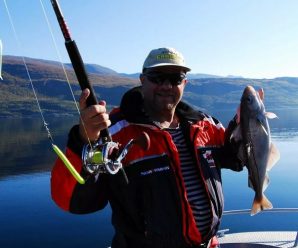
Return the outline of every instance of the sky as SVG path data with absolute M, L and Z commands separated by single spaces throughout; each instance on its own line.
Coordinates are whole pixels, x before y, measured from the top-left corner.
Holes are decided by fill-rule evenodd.
M 75 40 L 85 63 L 97 64 L 114 70 L 120 73 L 133 73 L 140 72 L 145 58 L 152 49 L 163 47 L 174 47 L 184 55 L 187 65 L 192 69 L 192 73 L 202 73 L 223 76 L 235 75 L 250 78 L 271 78 L 283 76 L 298 77 L 298 0 L 121 0 L 60 0 L 59 3 L 73 39 Z M 16 41 L 6 10 L 4 1 L 0 0 L 0 36 L 3 46 L 3 54 L 29 57 L 66 62 L 70 63 L 64 44 L 64 40 L 49 0 L 5 0 L 15 26 L 18 41 Z M 44 7 L 53 35 L 51 36 L 42 7 L 41 1 Z M 56 41 L 56 49 L 52 38 Z

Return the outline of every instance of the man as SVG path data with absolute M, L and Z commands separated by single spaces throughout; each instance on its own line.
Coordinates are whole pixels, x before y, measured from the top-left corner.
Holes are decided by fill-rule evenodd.
M 229 168 L 237 171 L 242 170 L 242 166 L 236 155 L 238 149 L 229 142 L 230 128 L 236 123 L 232 121 L 227 131 L 217 120 L 193 108 L 182 101 L 183 92 L 187 82 L 186 73 L 191 70 L 186 66 L 182 55 L 173 48 L 160 48 L 151 51 L 146 59 L 140 76 L 141 86 L 132 89 L 124 95 L 120 107 L 107 114 L 104 101 L 95 106 L 86 107 L 86 100 L 89 94 L 87 89 L 82 93 L 80 101 L 82 120 L 79 126 L 74 126 L 69 134 L 68 147 L 66 153 L 69 159 L 87 181 L 85 185 L 78 185 L 58 159 L 52 172 L 52 197 L 59 206 L 68 211 L 75 213 L 88 213 L 102 209 L 109 202 L 112 209 L 112 222 L 115 228 L 115 234 L 112 244 L 112 248 L 154 248 L 165 247 L 174 248 L 211 247 L 211 241 L 218 229 L 223 210 L 223 197 L 222 193 L 220 168 Z M 115 175 L 106 174 L 90 175 L 82 168 L 81 154 L 83 145 L 89 141 L 94 142 L 100 138 L 100 131 L 109 126 L 113 140 L 124 145 L 131 139 L 136 138 L 144 131 L 150 136 L 151 147 L 146 151 L 134 146 L 122 162 L 129 181 L 128 185 L 120 172 Z

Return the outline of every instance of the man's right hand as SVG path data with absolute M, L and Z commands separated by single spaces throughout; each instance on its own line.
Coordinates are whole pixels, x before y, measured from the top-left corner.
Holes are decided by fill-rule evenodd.
M 86 143 L 89 142 L 87 141 L 93 142 L 98 140 L 100 133 L 101 130 L 105 129 L 109 126 L 111 125 L 111 121 L 109 120 L 109 116 L 106 109 L 106 103 L 105 101 L 101 101 L 96 105 L 87 106 L 86 101 L 90 93 L 89 89 L 85 89 L 82 93 L 80 97 L 79 103 L 81 116 L 80 123 L 80 129 L 79 127 L 81 139 Z

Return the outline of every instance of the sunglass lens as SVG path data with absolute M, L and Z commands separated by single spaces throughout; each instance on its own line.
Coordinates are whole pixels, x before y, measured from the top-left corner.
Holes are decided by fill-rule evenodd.
M 167 74 L 163 73 L 146 73 L 147 78 L 152 82 L 159 85 L 163 84 L 166 80 L 169 80 L 171 84 L 171 85 L 176 86 L 181 84 L 182 82 L 186 77 L 187 76 L 183 73 L 171 73 Z
M 178 73 L 176 74 L 172 74 L 170 78 L 169 76 L 169 80 L 170 80 L 172 85 L 180 85 L 182 82 L 184 78 L 185 80 L 185 74 L 182 74 Z

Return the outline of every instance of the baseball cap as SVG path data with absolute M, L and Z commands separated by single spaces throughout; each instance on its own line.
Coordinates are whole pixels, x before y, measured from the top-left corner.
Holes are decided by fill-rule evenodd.
M 164 66 L 175 66 L 180 67 L 186 71 L 187 72 L 192 70 L 185 65 L 185 61 L 182 54 L 173 48 L 166 47 L 164 48 L 153 49 L 148 55 L 144 62 L 143 66 L 143 70 L 149 68 L 159 67 Z

